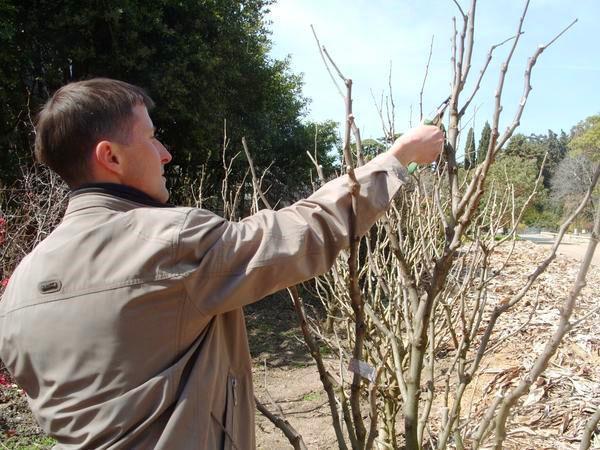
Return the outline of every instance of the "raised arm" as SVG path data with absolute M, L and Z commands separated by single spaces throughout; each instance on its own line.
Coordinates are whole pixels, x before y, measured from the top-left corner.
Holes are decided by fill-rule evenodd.
M 271 293 L 321 274 L 330 268 L 340 250 L 348 246 L 349 240 L 348 232 L 351 209 L 351 196 L 349 192 L 347 176 L 342 176 L 328 183 L 308 198 L 277 211 L 264 210 L 239 222 L 228 222 L 204 210 L 190 210 L 180 233 L 177 258 L 186 268 L 185 281 L 188 294 L 202 312 L 209 315 L 225 312 L 255 301 Z M 398 190 L 406 180 L 406 172 L 403 165 L 413 161 L 419 163 L 431 162 L 439 154 L 443 139 L 437 127 L 421 126 L 406 133 L 394 143 L 389 151 L 377 157 L 355 171 L 360 187 L 356 205 L 356 231 L 362 236 L 387 208 Z

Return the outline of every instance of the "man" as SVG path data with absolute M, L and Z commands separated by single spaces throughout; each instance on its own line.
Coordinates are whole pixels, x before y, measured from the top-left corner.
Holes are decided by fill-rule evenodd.
M 263 211 L 240 222 L 229 222 L 205 210 L 166 206 L 168 195 L 163 174 L 171 155 L 156 138 L 148 111 L 154 104 L 142 89 L 126 83 L 103 78 L 68 84 L 57 91 L 42 109 L 36 127 L 36 156 L 58 173 L 73 189 L 63 221 L 15 270 L 0 305 L 0 358 L 27 394 L 31 409 L 44 430 L 58 441 L 58 449 L 245 449 L 254 447 L 254 407 L 250 359 L 242 307 L 267 295 L 325 272 L 348 241 L 348 221 L 351 202 L 346 176 L 331 181 L 307 199 L 277 211 Z M 426 163 L 433 161 L 442 148 L 443 134 L 435 127 L 422 126 L 406 133 L 389 151 L 355 171 L 361 188 L 357 204 L 357 231 L 363 235 L 386 208 L 404 181 L 404 168 L 409 162 Z

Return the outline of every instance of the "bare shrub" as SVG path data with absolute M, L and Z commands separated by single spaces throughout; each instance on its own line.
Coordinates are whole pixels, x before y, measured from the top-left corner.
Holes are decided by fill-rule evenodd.
M 21 171 L 21 177 L 15 185 L 0 189 L 0 278 L 5 285 L 17 264 L 42 240 L 56 227 L 62 218 L 67 203 L 68 189 L 62 180 L 53 172 L 44 166 L 35 165 L 14 168 Z
M 524 77 L 524 90 L 513 119 L 502 134 L 499 130 L 506 73 L 520 38 L 529 1 L 525 6 L 514 36 L 492 47 L 467 101 L 459 101 L 471 68 L 476 4 L 473 0 L 467 14 L 456 1 L 462 20 L 460 31 L 454 28 L 452 61 L 454 76 L 448 102 L 447 140 L 443 156 L 434 167 L 421 169 L 381 221 L 361 240 L 350 231 L 349 250 L 341 254 L 331 272 L 315 280 L 314 290 L 328 312 L 328 321 L 308 317 L 296 287 L 290 290 L 305 340 L 316 363 L 328 399 L 334 428 L 340 449 L 398 448 L 404 445 L 407 449 L 488 446 L 503 448 L 510 412 L 543 373 L 567 331 L 575 325 L 569 321 L 577 297 L 582 287 L 597 240 L 593 238 L 574 287 L 565 299 L 558 327 L 531 367 L 525 369 L 515 388 L 488 393 L 488 411 L 474 421 L 465 395 L 473 380 L 481 374 L 482 362 L 503 344 L 504 339 L 495 332 L 499 318 L 529 297 L 529 291 L 552 262 L 568 226 L 588 203 L 600 172 L 598 166 L 575 210 L 563 223 L 550 254 L 534 268 L 519 288 L 501 297 L 490 295 L 490 283 L 502 272 L 513 252 L 516 227 L 541 181 L 541 170 L 530 198 L 517 209 L 513 187 L 485 183 L 497 155 L 519 125 L 531 88 L 532 71 L 540 54 L 575 22 L 533 53 L 528 62 Z M 462 119 L 477 92 L 496 47 L 510 43 L 510 48 L 499 74 L 488 149 L 481 163 L 466 174 L 459 170 L 456 152 Z M 350 180 L 349 194 L 353 196 L 357 188 L 352 172 L 354 165 L 362 163 L 360 134 L 352 107 L 352 80 L 344 76 L 320 42 L 321 55 L 346 105 L 346 127 L 344 135 L 344 158 Z M 339 371 L 324 363 L 318 343 L 324 341 L 339 358 Z M 380 105 L 380 117 L 394 118 L 392 101 Z M 395 137 L 393 120 L 382 120 L 386 137 Z M 502 260 L 491 262 L 501 244 L 510 245 Z M 337 84 L 334 74 L 344 83 L 346 93 Z

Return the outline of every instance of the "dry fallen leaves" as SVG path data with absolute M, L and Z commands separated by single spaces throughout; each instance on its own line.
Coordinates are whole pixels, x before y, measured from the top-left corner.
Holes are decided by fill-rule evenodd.
M 565 338 L 545 373 L 533 385 L 529 393 L 520 402 L 510 418 L 506 448 L 546 448 L 561 449 L 574 448 L 579 441 L 587 419 L 600 405 L 600 332 L 597 325 L 599 314 L 588 314 L 599 307 L 600 291 L 600 267 L 593 265 L 588 273 L 587 284 L 579 297 L 571 322 L 575 322 L 587 315 Z M 499 320 L 490 346 L 498 344 L 498 349 L 486 357 L 483 388 L 474 396 L 475 410 L 465 427 L 474 430 L 494 395 L 514 387 L 532 365 L 557 325 L 561 306 L 577 275 L 579 264 L 576 260 L 558 254 L 556 259 L 542 275 L 524 299 Z M 529 242 L 518 242 L 518 248 L 505 271 L 492 281 L 488 294 L 492 304 L 506 304 L 524 283 L 527 277 L 546 256 L 548 250 Z M 498 266 L 506 250 L 500 249 L 496 257 Z M 533 304 L 538 305 L 532 315 Z

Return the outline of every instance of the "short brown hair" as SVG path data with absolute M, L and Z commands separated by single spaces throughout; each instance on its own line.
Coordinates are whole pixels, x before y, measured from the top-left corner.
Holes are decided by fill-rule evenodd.
M 89 180 L 89 160 L 97 143 L 105 139 L 124 143 L 128 142 L 131 125 L 133 107 L 137 105 L 145 105 L 149 110 L 154 106 L 154 102 L 142 88 L 121 81 L 104 78 L 94 78 L 89 80 L 70 83 L 58 89 L 46 103 L 38 115 L 36 126 L 35 153 L 38 161 L 44 163 L 61 176 L 70 187 L 75 187 Z

